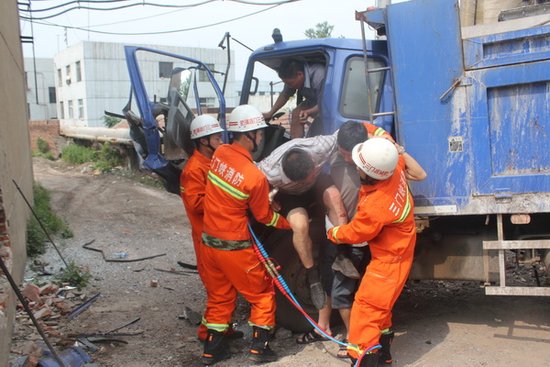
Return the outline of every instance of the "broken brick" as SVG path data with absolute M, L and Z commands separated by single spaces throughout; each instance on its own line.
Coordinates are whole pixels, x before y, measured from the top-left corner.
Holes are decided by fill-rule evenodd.
M 34 302 L 38 304 L 40 304 L 43 302 L 40 296 L 41 292 L 40 293 L 40 288 L 34 284 L 30 283 L 25 286 L 25 287 L 22 291 L 22 293 L 29 301 Z

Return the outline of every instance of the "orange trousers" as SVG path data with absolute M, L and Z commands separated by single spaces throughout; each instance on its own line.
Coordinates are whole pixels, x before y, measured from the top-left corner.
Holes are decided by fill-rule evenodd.
M 207 328 L 219 331 L 225 331 L 229 325 L 236 303 L 238 291 L 252 306 L 249 321 L 253 325 L 270 328 L 275 325 L 275 296 L 273 284 L 264 267 L 258 259 L 252 247 L 240 250 L 227 251 L 215 249 L 203 244 L 201 250 L 203 273 L 202 278 L 207 292 L 208 298 L 204 316 Z
M 359 348 L 349 347 L 348 354 L 357 360 L 361 352 L 379 344 L 381 331 L 392 326 L 392 309 L 402 290 L 407 279 L 412 265 L 413 253 L 397 262 L 386 263 L 374 258 L 370 263 L 367 268 L 355 297 L 351 312 L 349 336 L 349 343 Z

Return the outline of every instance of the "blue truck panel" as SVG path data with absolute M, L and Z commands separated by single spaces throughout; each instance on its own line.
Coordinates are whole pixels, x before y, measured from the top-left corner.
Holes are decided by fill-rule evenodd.
M 522 212 L 531 213 L 550 211 L 550 159 L 545 150 L 549 143 L 550 67 L 549 27 L 538 27 L 467 39 L 462 43 L 457 0 L 419 0 L 390 6 L 383 12 L 394 83 L 397 118 L 396 126 L 397 137 L 430 174 L 427 180 L 411 184 L 415 197 L 418 214 L 481 214 Z M 380 23 L 380 12 L 376 13 L 372 19 Z

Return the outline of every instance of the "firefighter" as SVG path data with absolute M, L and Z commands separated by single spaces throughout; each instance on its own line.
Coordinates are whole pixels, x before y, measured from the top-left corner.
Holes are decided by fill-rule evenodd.
M 214 117 L 207 115 L 200 115 L 193 119 L 190 128 L 190 135 L 195 145 L 195 149 L 180 176 L 180 194 L 191 226 L 193 243 L 196 257 L 197 267 L 200 275 L 202 268 L 200 258 L 200 247 L 202 234 L 203 220 L 203 203 L 204 199 L 207 173 L 209 169 L 212 156 L 217 147 L 222 144 L 222 139 L 221 134 L 223 131 L 218 122 Z
M 368 241 L 372 258 L 367 268 L 355 297 L 351 312 L 348 354 L 354 363 L 360 359 L 360 366 L 377 367 L 380 354 L 389 354 L 389 338 L 380 337 L 387 334 L 392 325 L 391 310 L 402 290 L 412 265 L 416 236 L 416 230 L 413 211 L 413 198 L 409 191 L 405 174 L 405 160 L 391 141 L 383 138 L 374 137 L 355 146 L 352 151 L 352 159 L 356 166 L 360 176 L 361 186 L 356 214 L 348 224 L 333 227 L 328 230 L 328 239 L 337 244 L 356 244 Z M 384 344 L 379 354 L 380 344 Z
M 191 226 L 193 243 L 199 275 L 202 280 L 202 266 L 200 256 L 201 242 L 203 222 L 203 205 L 207 175 L 209 169 L 212 156 L 217 147 L 222 144 L 222 134 L 223 130 L 216 119 L 209 115 L 201 115 L 194 118 L 190 126 L 190 136 L 195 145 L 194 151 L 181 174 L 180 179 L 180 194 Z M 204 341 L 207 335 L 207 329 L 203 322 L 197 330 L 197 336 L 199 340 Z M 225 334 L 231 338 L 241 338 L 243 333 L 230 327 Z
M 393 138 L 382 128 L 370 123 L 350 120 L 343 124 L 338 131 L 337 140 L 339 154 L 331 166 L 331 175 L 343 199 L 348 216 L 352 218 L 355 214 L 358 200 L 358 193 L 360 186 L 360 178 L 353 161 L 351 152 L 354 146 L 372 137 L 382 137 L 394 142 Z M 332 302 L 333 308 L 338 309 L 347 331 L 349 327 L 351 310 L 355 292 L 360 282 L 360 277 L 355 277 L 343 272 L 334 265 L 344 263 L 340 261 L 333 264 L 334 276 L 332 292 Z M 338 246 L 338 260 L 344 252 L 348 258 L 361 273 L 370 260 L 370 249 L 365 243 L 352 246 Z M 406 153 L 404 147 L 396 143 L 396 148 L 405 161 L 405 175 L 408 180 L 419 181 L 426 179 L 426 173 L 420 165 L 410 154 Z M 381 336 L 384 345 L 389 345 L 393 339 L 394 332 L 390 329 Z M 389 351 L 381 354 L 381 361 L 387 365 L 393 362 L 388 347 L 383 349 Z M 340 346 L 337 356 L 341 358 L 347 358 L 347 350 L 346 346 Z
M 207 177 L 204 205 L 203 244 L 201 251 L 203 271 L 203 279 L 208 295 L 204 317 L 208 332 L 202 356 L 203 363 L 209 365 L 229 357 L 224 333 L 228 328 L 236 302 L 238 292 L 251 304 L 249 323 L 253 329 L 252 344 L 249 351 L 249 358 L 260 363 L 277 360 L 277 356 L 269 347 L 270 332 L 275 324 L 275 297 L 273 283 L 269 281 L 267 273 L 254 252 L 251 236 L 248 229 L 248 213 L 252 214 L 257 221 L 276 228 L 290 229 L 287 220 L 271 209 L 269 201 L 269 185 L 265 176 L 254 164 L 251 153 L 256 151 L 263 138 L 263 129 L 267 126 L 261 113 L 255 108 L 249 105 L 241 105 L 233 110 L 228 119 L 227 130 L 233 134 L 233 143 L 222 145 L 215 151 Z

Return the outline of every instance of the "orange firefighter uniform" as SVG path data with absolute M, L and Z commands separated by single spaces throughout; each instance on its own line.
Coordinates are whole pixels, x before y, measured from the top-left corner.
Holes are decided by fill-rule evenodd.
M 388 139 L 393 142 L 394 142 L 394 140 L 389 133 L 387 133 L 384 129 L 373 124 L 368 122 L 362 122 L 363 126 L 366 128 L 368 135 L 369 139 L 371 137 L 383 137 Z
M 413 199 L 408 187 L 404 172 L 405 166 L 404 158 L 400 156 L 396 169 L 391 177 L 372 185 L 362 185 L 360 190 L 357 211 L 353 219 L 347 224 L 329 229 L 328 238 L 336 244 L 347 243 L 353 244 L 368 241 L 372 257 L 356 294 L 351 313 L 349 337 L 349 341 L 352 346 L 348 348 L 348 354 L 357 360 L 363 351 L 378 345 L 381 331 L 390 328 L 392 324 L 392 308 L 401 292 L 412 265 L 416 236 L 416 230 L 413 211 Z
M 185 208 L 192 230 L 192 237 L 196 258 L 198 271 L 201 277 L 202 267 L 200 256 L 202 231 L 203 229 L 203 204 L 205 193 L 206 179 L 211 160 L 196 149 L 188 161 L 180 177 L 180 194 L 184 204 Z
M 201 252 L 203 259 L 204 272 L 203 279 L 208 295 L 208 299 L 204 316 L 207 328 L 224 332 L 228 327 L 237 298 L 237 292 L 241 293 L 251 305 L 250 324 L 265 328 L 273 327 L 275 323 L 275 305 L 273 285 L 254 251 L 248 227 L 248 212 L 252 213 L 256 220 L 269 226 L 284 229 L 291 228 L 285 218 L 271 210 L 268 197 L 269 191 L 269 184 L 262 172 L 256 167 L 249 152 L 238 143 L 221 145 L 214 153 L 208 175 L 204 205 L 203 246 Z

